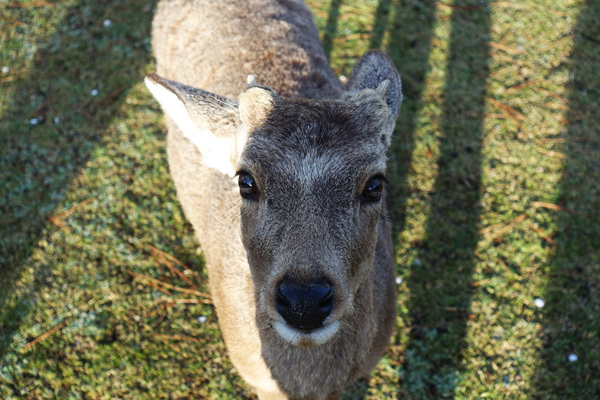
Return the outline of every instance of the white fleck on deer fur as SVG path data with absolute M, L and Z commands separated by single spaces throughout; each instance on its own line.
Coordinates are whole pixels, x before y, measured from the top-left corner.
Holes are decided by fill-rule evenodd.
M 309 9 L 299 0 L 239 0 L 161 0 L 153 24 L 153 47 L 157 62 L 157 73 L 146 77 L 146 84 L 167 115 L 167 150 L 170 168 L 184 212 L 193 226 L 205 256 L 211 290 L 223 335 L 232 361 L 240 375 L 257 390 L 260 399 L 337 399 L 348 384 L 369 374 L 384 353 L 394 329 L 396 301 L 393 252 L 383 190 L 386 156 L 402 99 L 399 74 L 387 56 L 379 51 L 369 51 L 357 62 L 346 86 L 340 83 L 327 62 Z

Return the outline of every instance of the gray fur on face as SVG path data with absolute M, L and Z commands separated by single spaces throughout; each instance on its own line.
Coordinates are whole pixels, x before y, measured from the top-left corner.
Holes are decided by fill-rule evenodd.
M 207 262 L 210 287 L 229 354 L 241 376 L 257 389 L 260 399 L 336 399 L 348 384 L 373 370 L 389 342 L 395 318 L 394 260 L 384 198 L 374 200 L 365 196 L 368 185 L 381 185 L 386 166 L 386 154 L 402 99 L 400 79 L 390 59 L 380 51 L 369 51 L 357 63 L 345 88 L 328 67 L 310 12 L 300 1 L 232 1 L 163 0 L 159 4 L 153 27 L 153 43 L 159 74 L 145 78 L 148 86 L 166 112 L 169 131 L 167 147 L 170 168 L 185 215 L 193 225 Z M 276 307 L 281 283 L 287 280 L 306 288 L 318 281 L 328 282 L 332 295 L 332 309 L 318 329 L 302 330 L 288 324 Z M 254 191 L 244 198 L 235 180 L 230 179 L 238 171 Z
M 388 111 L 385 103 L 373 90 L 364 90 L 344 100 L 319 100 L 278 99 L 265 123 L 252 133 L 240 160 L 239 169 L 255 177 L 259 193 L 258 199 L 242 202 L 242 236 L 249 258 L 257 291 L 265 306 L 273 308 L 275 286 L 285 274 L 293 274 L 297 279 L 309 281 L 312 276 L 326 276 L 338 290 L 339 315 L 353 304 L 352 296 L 372 265 L 372 257 L 377 237 L 376 229 L 380 216 L 382 203 L 366 203 L 360 198 L 368 179 L 385 173 L 385 144 L 380 140 Z

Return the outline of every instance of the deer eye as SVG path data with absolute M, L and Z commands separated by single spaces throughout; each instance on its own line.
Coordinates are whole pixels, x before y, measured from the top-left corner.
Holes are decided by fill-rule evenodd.
M 385 177 L 381 176 L 374 176 L 368 181 L 363 190 L 362 195 L 362 199 L 367 202 L 377 202 L 381 197 L 384 185 Z
M 238 175 L 238 183 L 240 190 L 240 194 L 245 198 L 252 199 L 256 196 L 258 192 L 258 188 L 256 183 L 254 179 L 250 174 L 244 172 L 240 172 L 236 175 Z

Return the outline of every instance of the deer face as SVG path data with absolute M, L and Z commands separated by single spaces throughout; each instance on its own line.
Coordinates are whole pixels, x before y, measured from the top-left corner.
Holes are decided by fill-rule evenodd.
M 353 296 L 371 270 L 377 238 L 377 227 L 382 209 L 385 180 L 387 104 L 375 90 L 363 90 L 343 100 L 309 100 L 283 99 L 262 88 L 250 88 L 254 95 L 240 98 L 241 120 L 253 129 L 239 162 L 237 174 L 240 191 L 242 240 L 246 249 L 255 287 L 260 326 L 273 326 L 281 337 L 293 345 L 311 347 L 322 344 L 335 335 L 343 318 L 353 311 Z M 245 101 L 254 101 L 268 107 L 268 112 L 260 113 L 254 108 L 245 111 Z
M 357 64 L 350 77 L 346 97 L 336 100 L 314 100 L 282 98 L 269 89 L 253 85 L 240 95 L 239 103 L 153 75 L 146 79 L 147 85 L 180 130 L 199 149 L 204 166 L 230 176 L 236 175 L 239 187 L 242 240 L 245 247 L 254 285 L 259 330 L 274 328 L 283 340 L 300 347 L 315 347 L 330 340 L 354 309 L 354 295 L 372 269 L 385 184 L 385 156 L 402 98 L 399 77 L 392 63 L 382 52 L 368 52 Z M 223 237 L 224 246 L 229 238 Z

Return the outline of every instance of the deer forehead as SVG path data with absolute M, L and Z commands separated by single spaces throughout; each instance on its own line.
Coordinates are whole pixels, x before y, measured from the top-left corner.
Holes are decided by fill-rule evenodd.
M 348 142 L 358 147 L 376 139 L 385 127 L 386 122 L 386 114 L 381 111 L 386 104 L 376 96 L 374 91 L 367 91 L 351 98 L 332 100 L 298 99 L 278 97 L 265 117 L 262 125 L 255 130 L 255 137 L 265 137 L 269 141 L 282 141 L 289 145 L 302 147 L 309 149 L 317 146 L 337 148 Z
M 308 100 L 295 99 L 278 101 L 262 126 L 252 132 L 242 158 L 265 165 L 274 165 L 299 164 L 304 168 L 311 165 L 313 169 L 321 170 L 340 165 L 369 161 L 385 160 L 385 148 L 380 139 L 385 121 L 357 108 L 354 103 L 331 100 Z

